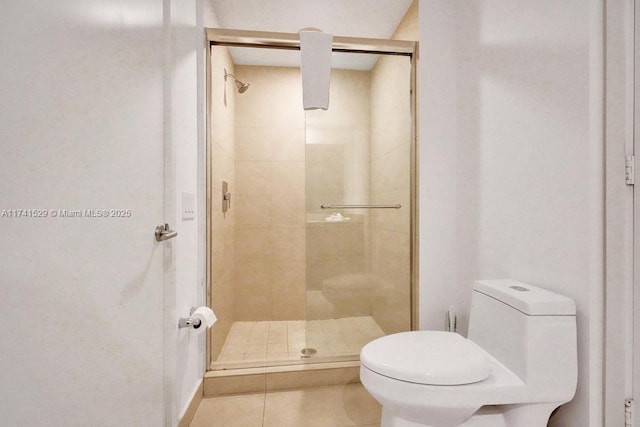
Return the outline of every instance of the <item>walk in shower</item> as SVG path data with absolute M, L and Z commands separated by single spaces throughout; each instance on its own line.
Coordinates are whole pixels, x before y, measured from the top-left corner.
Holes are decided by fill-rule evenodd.
M 297 34 L 209 30 L 210 45 L 208 103 L 208 299 L 219 320 L 210 330 L 208 351 L 211 370 L 357 359 L 363 344 L 386 334 L 410 330 L 416 322 L 415 214 L 414 49 L 414 42 L 334 37 L 329 110 L 303 111 Z

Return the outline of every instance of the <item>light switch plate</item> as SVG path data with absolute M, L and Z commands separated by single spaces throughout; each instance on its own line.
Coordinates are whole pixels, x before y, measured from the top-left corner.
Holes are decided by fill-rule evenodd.
M 195 193 L 182 192 L 182 220 L 191 219 L 195 219 L 195 210 L 196 206 L 195 201 Z

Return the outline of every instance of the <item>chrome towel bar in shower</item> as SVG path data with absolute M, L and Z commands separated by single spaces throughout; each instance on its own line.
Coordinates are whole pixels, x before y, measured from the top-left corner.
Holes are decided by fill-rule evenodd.
M 321 209 L 399 209 L 402 207 L 401 204 L 392 204 L 384 205 L 386 204 L 374 205 L 338 205 L 325 204 L 321 205 Z

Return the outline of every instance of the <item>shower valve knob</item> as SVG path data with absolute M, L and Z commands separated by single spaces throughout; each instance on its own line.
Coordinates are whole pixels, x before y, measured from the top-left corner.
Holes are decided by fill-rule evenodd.
M 229 190 L 229 186 L 227 182 L 226 181 L 222 181 L 222 212 L 225 213 L 230 209 L 231 205 L 231 193 Z

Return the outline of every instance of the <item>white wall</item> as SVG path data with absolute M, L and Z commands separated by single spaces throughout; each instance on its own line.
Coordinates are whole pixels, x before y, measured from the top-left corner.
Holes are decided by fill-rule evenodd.
M 175 205 L 177 209 L 175 222 L 179 237 L 175 242 L 176 271 L 175 300 L 176 317 L 188 317 L 191 307 L 205 305 L 205 222 L 206 214 L 203 191 L 205 170 L 204 153 L 205 119 L 204 41 L 203 16 L 207 0 L 171 1 L 171 109 L 170 118 L 175 166 Z M 205 333 L 196 334 L 190 329 L 175 330 L 177 356 L 175 362 L 175 401 L 176 409 L 174 421 L 180 420 L 201 383 L 205 370 Z M 182 219 L 182 192 L 196 194 L 198 200 L 195 219 Z
M 204 232 L 200 208 L 196 220 L 181 220 L 181 191 L 196 193 L 203 166 L 197 158 L 204 145 L 204 51 L 201 3 L 143 0 L 134 3 L 119 0 L 38 2 L 29 0 L 5 5 L 0 15 L 1 55 L 9 60 L 0 70 L 2 125 L 0 129 L 0 191 L 3 209 L 33 208 L 50 209 L 130 208 L 132 217 L 103 219 L 62 218 L 0 218 L 0 245 L 3 295 L 0 324 L 2 340 L 0 387 L 0 424 L 27 426 L 62 425 L 174 425 L 191 399 L 204 373 L 204 336 L 177 329 L 177 319 L 204 302 Z M 180 234 L 176 240 L 158 244 L 153 238 L 154 226 L 167 220 Z
M 4 2 L 0 16 L 0 55 L 4 58 L 0 73 L 0 209 L 36 208 L 49 209 L 119 208 L 132 210 L 130 218 L 0 218 L 0 287 L 2 291 L 0 314 L 0 367 L 0 424 L 18 426 L 163 425 L 163 256 L 165 247 L 153 240 L 153 230 L 163 219 L 163 2 L 158 0 L 43 1 Z
M 633 0 L 606 3 L 606 60 L 606 166 L 607 170 L 606 189 L 606 215 L 607 219 L 606 254 L 606 289 L 605 394 L 605 426 L 624 425 L 625 417 L 622 402 L 632 394 L 632 387 L 633 301 L 633 187 L 626 185 L 623 176 L 625 154 L 633 153 L 633 129 L 634 99 L 633 80 L 634 54 L 633 50 L 634 26 Z
M 602 50 L 602 4 L 598 1 L 507 1 L 450 2 L 434 0 L 420 2 L 420 124 L 421 328 L 441 330 L 443 314 L 451 303 L 461 312 L 461 332 L 466 332 L 472 280 L 511 277 L 574 297 L 578 310 L 579 384 L 576 399 L 558 412 L 551 425 L 601 426 L 601 338 L 603 278 L 603 231 Z

